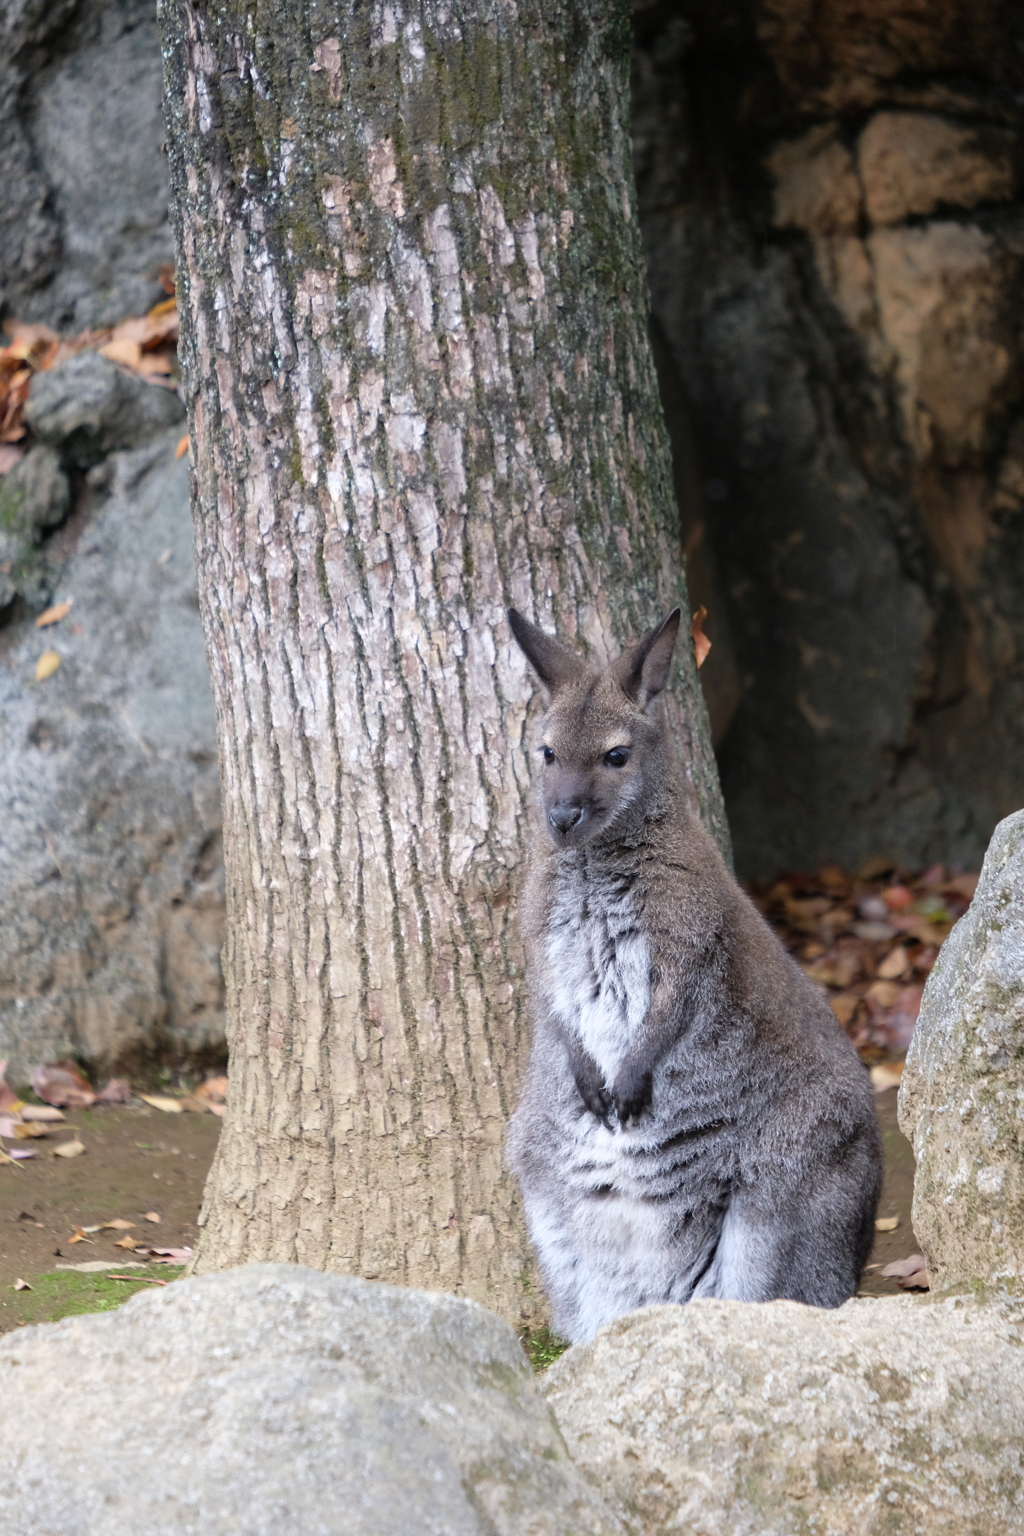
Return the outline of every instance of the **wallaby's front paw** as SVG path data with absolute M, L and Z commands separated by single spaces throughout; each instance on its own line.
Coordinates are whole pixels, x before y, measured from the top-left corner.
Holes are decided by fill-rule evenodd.
M 579 1094 L 587 1110 L 611 1130 L 612 1097 L 605 1086 L 603 1078 L 596 1064 L 590 1058 L 574 1063 L 574 1077 Z
M 653 1072 L 626 1064 L 620 1070 L 613 1086 L 612 1095 L 619 1123 L 622 1127 L 637 1119 L 651 1105 Z
M 612 1097 L 603 1086 L 583 1092 L 581 1089 L 581 1094 L 585 1107 L 609 1130 L 613 1129 L 611 1120 L 612 1102 Z

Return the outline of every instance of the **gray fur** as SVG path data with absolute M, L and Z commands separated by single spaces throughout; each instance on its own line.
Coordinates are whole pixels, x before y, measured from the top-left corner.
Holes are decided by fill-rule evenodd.
M 757 1301 L 783 1297 L 832 1308 L 854 1293 L 871 1245 L 881 1177 L 880 1145 L 869 1078 L 827 1003 L 796 965 L 724 866 L 716 847 L 692 813 L 655 699 L 667 680 L 678 611 L 602 675 L 511 610 L 512 631 L 550 694 L 538 747 L 554 755 L 539 774 L 537 827 L 521 907 L 534 1014 L 534 1041 L 521 1100 L 512 1118 L 508 1148 L 559 1333 L 577 1343 L 622 1313 L 643 1306 L 708 1296 Z

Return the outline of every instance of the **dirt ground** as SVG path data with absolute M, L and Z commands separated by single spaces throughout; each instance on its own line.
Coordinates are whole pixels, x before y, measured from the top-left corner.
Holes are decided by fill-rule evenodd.
M 197 1233 L 196 1221 L 205 1180 L 214 1153 L 221 1122 L 212 1114 L 167 1114 L 145 1105 L 66 1111 L 66 1124 L 87 1148 L 85 1154 L 71 1160 L 52 1155 L 58 1136 L 33 1142 L 37 1157 L 14 1166 L 0 1165 L 0 1333 L 17 1326 L 35 1312 L 30 1293 L 13 1291 L 17 1278 L 33 1284 L 40 1275 L 58 1271 L 60 1266 L 98 1261 L 135 1261 L 136 1255 L 114 1246 L 125 1230 L 92 1233 L 88 1241 L 70 1242 L 76 1227 L 87 1227 L 118 1218 L 136 1223 L 127 1235 L 156 1247 L 194 1247 Z M 160 1266 L 148 1266 L 148 1274 L 162 1275 Z M 145 1219 L 150 1212 L 160 1215 L 159 1224 Z
M 896 1280 L 881 1278 L 880 1271 L 882 1267 L 920 1251 L 910 1224 L 915 1162 L 911 1145 L 899 1129 L 897 1121 L 897 1088 L 890 1088 L 874 1097 L 883 1140 L 885 1179 L 878 1213 L 879 1219 L 898 1217 L 898 1225 L 893 1231 L 876 1233 L 875 1244 L 862 1280 L 860 1295 L 889 1295 L 900 1294 Z
M 16 1166 L 0 1166 L 0 1333 L 44 1317 L 106 1305 L 112 1289 L 103 1277 L 61 1270 L 59 1266 L 136 1257 L 113 1246 L 124 1231 L 96 1232 L 86 1241 L 70 1243 L 76 1227 L 89 1227 L 117 1218 L 134 1222 L 130 1236 L 159 1247 L 194 1246 L 197 1234 L 196 1221 L 205 1180 L 216 1145 L 221 1122 L 211 1114 L 166 1114 L 152 1107 L 127 1107 L 67 1111 L 68 1135 L 76 1133 L 87 1149 L 85 1155 L 68 1160 L 51 1155 L 57 1138 L 36 1141 L 37 1157 Z M 875 1095 L 885 1148 L 886 1178 L 879 1216 L 900 1218 L 896 1230 L 878 1234 L 860 1294 L 898 1294 L 896 1282 L 880 1278 L 880 1267 L 916 1251 L 910 1220 L 914 1164 L 912 1150 L 896 1124 L 896 1089 Z M 36 1286 L 34 1292 L 14 1292 L 17 1278 Z M 63 1284 L 38 1279 L 56 1272 L 67 1276 Z M 151 1264 L 142 1274 L 159 1277 L 169 1272 Z M 148 1211 L 160 1215 L 159 1224 L 146 1221 Z M 125 1299 L 137 1286 L 124 1284 Z M 40 1310 L 43 1299 L 51 1310 Z

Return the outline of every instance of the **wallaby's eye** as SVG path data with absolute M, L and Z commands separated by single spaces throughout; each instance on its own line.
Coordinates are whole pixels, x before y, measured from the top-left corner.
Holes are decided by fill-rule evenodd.
M 620 768 L 624 766 L 628 760 L 629 756 L 629 748 L 619 747 L 611 750 L 605 754 L 604 761 L 605 765 L 615 768 Z
M 554 762 L 555 758 L 554 750 L 547 746 L 543 746 L 542 751 L 543 759 L 546 764 L 550 764 Z

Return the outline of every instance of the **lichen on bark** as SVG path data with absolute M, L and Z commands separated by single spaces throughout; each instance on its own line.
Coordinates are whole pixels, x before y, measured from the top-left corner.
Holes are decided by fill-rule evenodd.
M 515 1320 L 540 1321 L 543 1312 L 500 1144 L 524 1052 L 522 962 L 512 916 L 515 871 L 522 858 L 529 770 L 522 748 L 531 685 L 502 618 L 510 601 L 603 659 L 685 597 L 667 450 L 646 333 L 647 300 L 629 159 L 622 7 L 616 3 L 514 4 L 197 4 L 161 3 L 201 597 L 220 729 L 230 932 L 226 958 L 233 1100 L 204 1208 L 199 1268 L 276 1257 L 472 1294 Z M 702 815 L 723 839 L 724 820 L 692 658 L 685 656 L 670 713 Z

